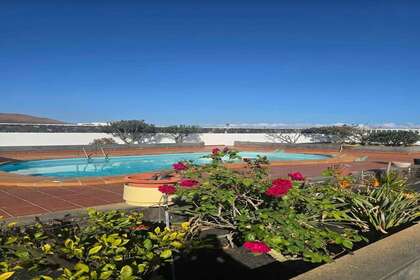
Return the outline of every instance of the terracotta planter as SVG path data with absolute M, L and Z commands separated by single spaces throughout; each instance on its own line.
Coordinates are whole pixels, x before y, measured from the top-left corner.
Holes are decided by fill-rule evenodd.
M 169 178 L 162 179 L 156 180 L 155 177 L 160 173 L 143 173 L 141 174 L 133 175 L 125 177 L 126 183 L 124 186 L 123 198 L 127 204 L 137 206 L 151 207 L 154 206 L 160 206 L 164 203 L 162 193 L 158 190 L 159 186 L 164 185 L 172 185 L 178 182 L 180 178 L 180 176 L 176 174 Z M 169 196 L 169 203 L 171 199 Z

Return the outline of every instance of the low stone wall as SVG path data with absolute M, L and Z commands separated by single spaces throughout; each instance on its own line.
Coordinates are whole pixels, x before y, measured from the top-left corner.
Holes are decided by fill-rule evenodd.
M 358 250 L 337 260 L 333 263 L 327 264 L 293 278 L 295 280 L 360 280 L 364 279 L 375 280 L 420 280 L 420 224 L 417 224 Z

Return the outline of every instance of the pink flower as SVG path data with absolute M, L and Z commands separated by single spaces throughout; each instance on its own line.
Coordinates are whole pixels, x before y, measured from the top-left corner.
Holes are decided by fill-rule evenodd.
M 212 154 L 215 155 L 219 154 L 221 151 L 219 148 L 215 148 L 212 150 Z
M 179 183 L 180 185 L 181 186 L 187 188 L 191 188 L 197 185 L 199 182 L 195 180 L 189 179 L 182 179 L 182 181 L 181 179 Z
M 305 179 L 303 175 L 299 172 L 292 172 L 294 173 L 289 173 L 288 176 L 292 179 L 290 180 L 299 181 L 303 181 Z
M 163 193 L 169 195 L 174 194 L 176 192 L 176 188 L 172 185 L 161 185 L 163 186 L 159 186 L 158 190 Z
M 268 196 L 275 197 L 281 197 L 287 194 L 288 192 L 292 187 L 292 183 L 290 180 L 278 179 L 277 179 L 272 182 L 272 186 L 266 190 L 265 194 Z
M 179 171 L 185 170 L 189 168 L 188 167 L 185 163 L 181 162 L 177 162 L 179 163 L 175 163 L 172 165 L 174 170 Z
M 253 253 L 257 253 L 264 254 L 270 252 L 271 250 L 269 246 L 263 242 L 259 241 L 248 241 L 243 244 L 243 245 L 246 249 L 250 250 Z
M 224 154 L 225 153 L 229 152 L 229 148 L 227 147 L 226 146 L 223 150 Z

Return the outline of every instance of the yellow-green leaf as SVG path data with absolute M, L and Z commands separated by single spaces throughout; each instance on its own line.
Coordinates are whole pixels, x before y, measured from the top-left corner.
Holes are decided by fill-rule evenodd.
M 172 244 L 171 245 L 177 249 L 180 249 L 185 246 L 180 242 L 178 241 L 174 241 L 170 243 Z
M 6 273 L 2 273 L 0 276 L 0 280 L 4 280 L 8 279 L 13 276 L 13 274 L 16 272 L 4 272 Z
M 89 255 L 93 255 L 99 252 L 102 248 L 102 247 L 103 246 L 100 245 L 96 246 L 92 248 L 88 251 L 88 255 L 91 256 Z
M 113 272 L 114 271 L 104 271 L 103 273 L 102 271 L 99 277 L 100 280 L 106 280 L 110 278 L 112 276 Z
M 171 257 L 172 255 L 172 251 L 168 249 L 167 249 L 163 251 L 162 251 L 160 255 L 161 258 L 166 259 Z
M 79 262 L 79 263 L 76 264 L 74 268 L 78 271 L 89 272 L 89 268 L 88 265 Z
M 120 271 L 120 278 L 121 280 L 130 279 L 133 273 L 133 272 L 132 268 L 128 265 L 125 265 Z

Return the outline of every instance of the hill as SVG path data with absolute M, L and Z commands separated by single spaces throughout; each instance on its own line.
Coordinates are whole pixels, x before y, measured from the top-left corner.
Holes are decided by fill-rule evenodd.
M 58 120 L 56 120 L 47 118 L 28 115 L 23 114 L 7 113 L 0 113 L 0 123 L 18 123 L 39 124 L 62 124 L 66 123 Z

